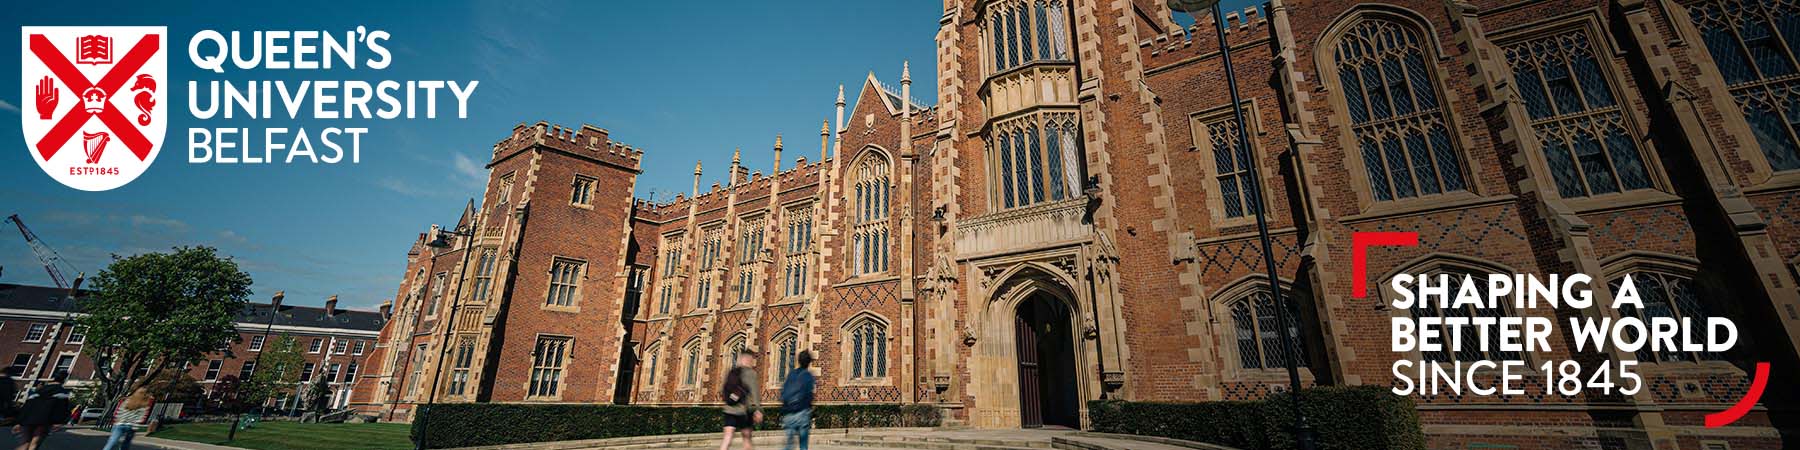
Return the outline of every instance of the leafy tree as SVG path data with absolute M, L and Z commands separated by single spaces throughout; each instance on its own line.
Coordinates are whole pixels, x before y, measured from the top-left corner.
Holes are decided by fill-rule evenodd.
M 299 376 L 305 361 L 298 343 L 293 337 L 284 335 L 264 347 L 249 379 L 241 381 L 237 388 L 237 399 L 242 408 L 254 408 L 265 404 L 268 400 L 279 397 L 290 392 L 298 384 Z
M 235 318 L 247 305 L 252 279 L 228 257 L 221 257 L 211 246 L 177 247 L 168 253 L 149 253 L 117 258 L 91 280 L 92 294 L 80 304 L 79 324 L 88 328 L 83 351 L 96 361 L 100 393 L 112 406 L 124 395 L 171 370 L 193 363 L 237 339 Z
M 193 402 L 200 399 L 205 390 L 193 377 L 182 371 L 174 370 L 164 371 L 160 377 L 148 381 L 145 385 L 151 394 L 155 396 L 160 402 L 183 403 Z

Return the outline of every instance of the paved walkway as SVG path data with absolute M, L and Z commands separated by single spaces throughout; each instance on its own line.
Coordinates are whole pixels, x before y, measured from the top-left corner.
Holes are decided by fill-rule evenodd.
M 1087 433 L 1071 430 L 991 430 L 910 428 L 904 429 L 818 430 L 813 433 L 810 448 L 820 450 L 1144 450 L 1232 450 L 1227 448 L 1187 442 Z M 580 450 L 597 449 L 716 450 L 721 436 L 695 434 L 580 441 L 551 442 L 488 447 L 481 450 Z M 756 434 L 753 448 L 765 450 L 781 449 L 783 434 L 778 431 L 763 431 Z M 739 450 L 743 448 L 735 442 L 730 450 Z

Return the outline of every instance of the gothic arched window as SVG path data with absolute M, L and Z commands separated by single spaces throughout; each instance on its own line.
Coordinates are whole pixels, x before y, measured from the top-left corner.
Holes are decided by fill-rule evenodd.
M 1451 135 L 1441 99 L 1432 78 L 1433 62 L 1419 28 L 1381 15 L 1356 16 L 1336 39 L 1333 56 L 1351 127 L 1374 201 L 1385 201 L 1467 190 L 1464 164 Z
M 1628 130 L 1625 116 L 1602 70 L 1586 31 L 1574 31 L 1506 45 L 1505 52 L 1533 128 L 1561 197 L 1570 198 L 1650 188 L 1651 180 L 1633 134 Z
M 1277 330 L 1281 329 L 1277 315 L 1280 309 L 1265 287 L 1254 290 L 1249 294 L 1227 303 L 1237 345 L 1240 368 L 1252 369 L 1286 367 L 1288 351 L 1283 345 Z M 1292 293 L 1283 291 L 1288 306 L 1288 331 L 1298 352 L 1297 367 L 1309 367 L 1306 346 L 1300 339 L 1298 328 L 1300 317 Z
M 1016 208 L 1051 201 L 1061 201 L 1075 196 L 1080 188 L 1080 153 L 1075 114 L 1071 112 L 1047 112 L 1001 123 L 995 127 L 989 138 L 990 161 L 994 164 L 993 181 L 999 188 L 997 206 L 1001 208 Z
M 784 332 L 775 339 L 775 351 L 773 355 L 776 365 L 776 371 L 773 378 L 778 382 L 785 381 L 788 373 L 798 367 L 797 360 L 797 351 L 798 345 L 797 334 L 790 332 Z
M 695 339 L 683 348 L 685 355 L 682 386 L 693 387 L 697 383 L 701 354 L 701 347 L 699 339 Z
M 1700 339 L 1706 336 L 1705 320 L 1709 316 L 1708 305 L 1702 301 L 1698 288 L 1690 277 L 1662 271 L 1634 270 L 1609 280 L 1614 296 L 1618 295 L 1626 275 L 1631 276 L 1638 299 L 1644 304 L 1641 309 L 1629 304 L 1623 305 L 1618 312 L 1624 317 L 1635 317 L 1648 323 L 1652 318 L 1691 319 L 1688 332 Z M 1637 352 L 1637 360 L 1644 362 L 1665 362 L 1713 360 L 1724 360 L 1724 354 L 1707 352 L 1688 352 L 1677 349 L 1655 350 L 1650 345 L 1646 345 Z M 1635 330 L 1625 329 L 1628 339 L 1637 339 Z
M 854 201 L 857 213 L 852 239 L 854 275 L 885 272 L 889 264 L 888 260 L 890 199 L 890 165 L 886 156 L 871 149 L 863 156 L 854 169 Z
M 852 379 L 882 378 L 887 376 L 887 347 L 888 335 L 886 324 L 872 318 L 865 317 L 851 323 L 847 329 L 850 347 L 849 352 Z
M 1800 71 L 1800 4 L 1789 2 L 1730 0 L 1706 0 L 1689 5 L 1687 9 L 1733 98 L 1740 109 L 1771 168 L 1777 171 L 1800 169 L 1800 118 L 1800 77 L 1793 76 Z

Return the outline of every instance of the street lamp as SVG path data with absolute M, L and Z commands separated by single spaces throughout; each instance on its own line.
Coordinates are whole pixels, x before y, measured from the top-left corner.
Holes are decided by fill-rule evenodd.
M 438 354 L 433 366 L 433 373 L 427 397 L 427 403 L 416 413 L 419 437 L 415 444 L 415 449 L 423 450 L 426 445 L 429 416 L 423 413 L 435 404 L 435 396 L 441 377 L 443 361 L 449 346 L 448 341 L 453 321 L 461 305 L 460 293 L 466 274 L 472 242 L 465 242 L 459 271 L 451 297 L 452 304 L 450 309 L 443 319 L 439 319 L 434 325 L 442 325 L 443 331 L 437 340 L 439 347 Z M 466 230 L 460 227 L 455 230 L 439 230 L 434 239 L 424 245 L 438 250 L 449 249 L 451 245 L 447 236 L 458 236 L 472 238 L 476 235 L 473 230 Z
M 269 318 L 262 336 L 265 350 L 269 343 L 268 339 L 272 331 L 272 326 L 279 312 L 282 301 L 285 296 L 284 291 L 278 291 L 272 298 Z M 237 429 L 242 426 L 243 411 L 240 405 L 228 432 L 227 442 L 234 441 Z M 233 397 L 238 398 L 241 394 L 242 386 L 250 380 L 240 379 L 233 387 Z M 252 371 L 260 369 L 260 358 L 263 353 L 262 349 L 258 350 L 251 363 Z
M 1289 379 L 1296 425 L 1293 432 L 1299 450 L 1312 450 L 1316 448 L 1313 432 L 1303 408 L 1301 386 L 1297 365 L 1299 354 L 1292 331 L 1297 330 L 1290 313 L 1298 309 L 1288 307 L 1289 300 L 1282 296 L 1265 212 L 1267 207 L 1261 187 L 1260 155 L 1254 155 L 1249 159 L 1252 184 L 1249 189 L 1256 193 L 1255 215 L 1261 250 L 1266 267 L 1269 294 L 1281 311 L 1278 315 L 1282 347 L 1287 353 L 1285 368 Z M 1201 16 L 1210 12 L 1213 16 L 1218 44 L 1231 102 L 1229 106 L 1233 114 L 1238 145 L 1249 146 L 1239 90 L 1235 78 L 1221 0 L 1166 0 L 1166 4 L 1174 11 L 1187 13 L 1198 23 Z

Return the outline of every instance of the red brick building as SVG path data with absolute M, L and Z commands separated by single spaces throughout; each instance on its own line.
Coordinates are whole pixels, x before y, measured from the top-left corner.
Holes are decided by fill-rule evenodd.
M 253 303 L 237 316 L 238 339 L 222 351 L 209 354 L 201 361 L 183 368 L 184 374 L 200 384 L 208 396 L 219 395 L 215 388 L 222 380 L 232 377 L 243 378 L 254 372 L 256 354 L 283 337 L 292 337 L 300 347 L 305 361 L 301 375 L 302 381 L 311 381 L 315 377 L 328 377 L 333 407 L 348 405 L 352 382 L 368 363 L 367 355 L 375 349 L 376 339 L 386 320 L 380 312 L 338 309 L 334 297 L 324 300 L 324 307 L 294 306 L 291 298 L 271 321 L 269 303 Z M 68 371 L 71 386 L 83 385 L 94 378 L 96 367 L 92 359 L 81 353 L 86 336 L 66 320 L 74 318 L 74 304 L 67 301 L 67 291 L 57 288 L 0 283 L 0 354 L 7 358 L 5 368 L 23 387 L 48 378 L 58 370 Z M 296 405 L 289 399 L 280 399 L 282 406 Z
M 798 349 L 819 354 L 821 402 L 935 403 L 960 422 L 979 427 L 1082 426 L 1086 400 L 1196 401 L 1257 399 L 1287 384 L 1283 365 L 1294 357 L 1308 384 L 1389 385 L 1393 360 L 1509 359 L 1498 352 L 1396 354 L 1390 350 L 1389 318 L 1403 315 L 1576 317 L 1597 314 L 1733 318 L 1745 334 L 1731 353 L 1534 353 L 1524 360 L 1640 360 L 1647 387 L 1634 396 L 1418 396 L 1430 447 L 1779 449 L 1797 414 L 1793 384 L 1776 382 L 1750 416 L 1726 428 L 1706 429 L 1701 418 L 1743 396 L 1751 362 L 1770 361 L 1791 379 L 1800 347 L 1800 212 L 1800 102 L 1800 33 L 1793 4 L 1733 1 L 1391 2 L 1277 1 L 1227 15 L 1249 140 L 1237 140 L 1210 17 L 1191 27 L 1156 0 L 947 0 L 939 33 L 936 105 L 910 100 L 907 69 L 897 90 L 869 77 L 821 131 L 818 160 L 785 156 L 778 136 L 768 174 L 734 163 L 716 183 L 696 164 L 692 192 L 665 203 L 631 201 L 639 159 L 657 154 L 613 142 L 596 126 L 520 125 L 495 145 L 486 193 L 466 208 L 448 247 L 429 247 L 436 229 L 415 241 L 372 377 L 386 388 L 355 392 L 357 404 L 400 420 L 424 401 L 712 404 L 731 349 L 759 349 L 770 389 Z M 1610 282 L 1629 275 L 1658 289 L 1644 312 L 1496 309 L 1393 311 L 1374 299 L 1350 298 L 1349 237 L 1359 231 L 1418 231 L 1421 246 L 1371 251 L 1373 287 L 1400 273 L 1585 273 Z M 1296 300 L 1303 347 L 1293 356 L 1280 346 L 1252 217 L 1267 208 L 1282 291 Z

